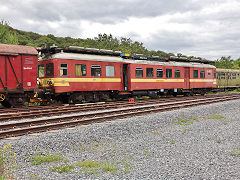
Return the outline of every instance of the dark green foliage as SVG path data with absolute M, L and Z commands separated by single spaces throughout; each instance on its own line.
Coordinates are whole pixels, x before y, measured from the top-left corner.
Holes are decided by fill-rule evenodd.
M 12 31 L 10 31 L 10 28 L 7 22 L 3 21 L 1 21 L 0 24 L 0 43 L 5 44 L 18 44 L 18 40 L 17 37 L 16 32 Z

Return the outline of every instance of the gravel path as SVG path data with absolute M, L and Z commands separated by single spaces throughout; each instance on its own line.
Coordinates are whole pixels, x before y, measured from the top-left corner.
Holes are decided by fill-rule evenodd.
M 17 153 L 17 175 L 18 179 L 124 179 L 161 179 L 165 180 L 182 179 L 192 179 L 197 180 L 206 179 L 229 180 L 240 179 L 240 100 L 232 101 L 177 110 L 153 114 L 120 120 L 78 127 L 71 129 L 65 129 L 54 132 L 45 132 L 35 136 L 23 136 L 18 140 L 0 140 L 0 147 L 8 143 L 12 144 L 13 151 Z M 33 155 L 58 155 L 62 157 L 62 160 L 38 165 L 31 165 L 30 160 Z M 52 172 L 49 168 L 61 165 L 71 165 L 74 167 L 71 171 L 64 173 Z M 81 160 L 85 166 L 87 161 L 93 161 L 98 162 L 98 166 L 92 167 L 80 167 L 75 164 Z

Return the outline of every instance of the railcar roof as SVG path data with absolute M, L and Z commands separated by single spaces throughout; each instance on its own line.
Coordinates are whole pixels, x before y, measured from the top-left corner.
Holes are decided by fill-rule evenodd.
M 217 72 L 233 72 L 240 73 L 240 69 L 227 69 L 217 68 Z
M 80 60 L 96 61 L 113 62 L 127 63 L 134 64 L 143 64 L 156 65 L 175 66 L 190 67 L 209 68 L 215 68 L 215 66 L 207 64 L 196 63 L 190 62 L 187 63 L 183 62 L 176 62 L 172 61 L 168 62 L 163 62 L 144 60 L 135 60 L 125 59 L 121 57 L 112 56 L 100 55 L 79 54 L 77 53 L 67 53 L 61 52 L 63 53 L 59 53 L 53 54 L 50 56 L 39 59 L 41 61 L 52 59 L 61 59 Z
M 38 55 L 38 54 L 37 50 L 33 47 L 27 46 L 14 45 L 4 44 L 0 44 L 0 55 L 20 55 L 18 54 L 23 55 Z

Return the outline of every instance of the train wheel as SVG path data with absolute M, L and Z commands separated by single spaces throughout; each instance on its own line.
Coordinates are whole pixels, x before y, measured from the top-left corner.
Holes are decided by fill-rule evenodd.
M 24 106 L 24 104 L 26 101 L 26 99 L 21 97 L 16 97 L 14 98 L 10 98 L 8 101 L 9 104 L 13 107 L 19 107 Z
M 0 102 L 4 101 L 6 97 L 5 96 L 4 94 L 0 94 Z

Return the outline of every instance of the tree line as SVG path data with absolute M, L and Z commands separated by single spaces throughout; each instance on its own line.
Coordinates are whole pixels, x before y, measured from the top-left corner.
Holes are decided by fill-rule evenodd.
M 56 37 L 51 34 L 45 35 L 41 35 L 37 33 L 32 32 L 28 32 L 20 30 L 14 29 L 5 21 L 1 20 L 0 23 L 0 43 L 6 44 L 27 45 L 27 46 L 40 47 L 47 45 L 51 45 L 55 44 L 56 46 L 61 47 L 75 46 L 92 48 L 105 49 L 110 49 L 116 51 L 120 51 L 132 54 L 132 53 L 157 56 L 164 57 L 176 56 L 175 54 L 162 51 L 158 50 L 158 51 L 149 50 L 144 46 L 142 42 L 134 41 L 129 38 L 122 37 L 118 39 L 119 38 L 113 37 L 110 33 L 109 35 L 105 34 L 98 34 L 98 37 L 84 39 L 80 38 L 62 37 Z M 226 57 L 224 56 L 217 60 L 213 63 L 217 68 L 240 69 L 240 58 L 235 60 L 231 58 L 231 56 Z M 202 59 L 201 57 L 188 56 L 187 58 L 197 58 Z M 182 56 L 182 54 L 178 53 L 177 56 Z

